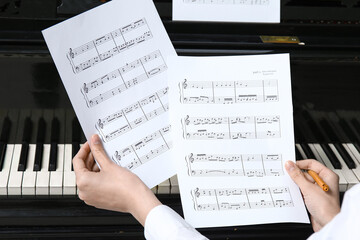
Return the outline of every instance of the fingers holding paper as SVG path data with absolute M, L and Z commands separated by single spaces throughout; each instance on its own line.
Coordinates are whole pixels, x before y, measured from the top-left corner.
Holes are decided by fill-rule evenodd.
M 339 178 L 336 173 L 335 173 L 320 163 L 315 160 L 303 160 L 301 161 L 297 161 L 296 164 L 290 161 L 286 162 L 285 167 L 293 181 L 298 185 L 303 195 L 304 201 L 307 208 L 311 215 L 311 218 L 314 231 L 318 231 L 336 215 L 340 212 L 339 193 Z M 330 190 L 326 192 L 320 187 L 316 185 L 308 173 L 301 171 L 303 170 L 311 170 L 318 174 L 324 181 L 328 185 Z
M 110 160 L 105 151 L 98 135 L 92 136 L 90 145 L 85 143 L 73 160 L 74 169 L 76 176 L 76 180 L 79 192 L 79 198 L 87 204 L 98 208 L 116 211 L 131 213 L 140 223 L 144 225 L 146 217 L 152 208 L 161 204 L 151 191 L 140 179 L 140 178 L 128 170 L 117 165 Z M 95 158 L 100 167 L 100 170 L 94 160 Z

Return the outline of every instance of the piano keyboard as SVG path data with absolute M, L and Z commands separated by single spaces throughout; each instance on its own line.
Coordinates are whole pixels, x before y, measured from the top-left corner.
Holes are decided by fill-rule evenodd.
M 79 149 L 81 145 L 85 140 L 78 122 L 72 110 L 0 110 L 0 196 L 13 196 L 32 197 L 77 195 L 77 190 L 75 176 L 72 165 L 72 159 Z M 305 112 L 300 119 L 295 121 L 296 151 L 296 159 L 303 159 L 312 158 L 316 159 L 338 174 L 340 178 L 340 191 L 345 192 L 360 181 L 360 152 L 359 143 L 360 127 L 359 120 L 351 115 L 345 119 L 329 114 L 324 115 Z M 179 194 L 179 187 L 177 177 L 173 176 L 151 190 L 156 194 Z M 307 140 L 310 133 L 314 136 L 313 141 Z M 348 113 L 338 113 L 338 115 L 345 115 Z M 309 132 L 304 131 L 305 127 Z M 298 123 L 302 123 L 301 127 Z

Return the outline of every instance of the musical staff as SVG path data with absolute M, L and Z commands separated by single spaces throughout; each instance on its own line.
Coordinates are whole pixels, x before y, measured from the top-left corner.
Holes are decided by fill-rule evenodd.
M 280 116 L 249 116 L 227 117 L 191 117 L 188 115 L 182 119 L 184 135 L 184 138 L 190 140 L 203 140 L 226 139 L 256 139 L 277 138 L 281 137 L 280 126 Z
M 228 4 L 245 5 L 269 5 L 269 0 L 183 0 L 184 3 L 189 4 Z
M 271 208 L 294 207 L 290 191 L 288 187 L 267 187 L 265 188 L 232 188 L 210 189 L 198 189 L 200 188 L 193 189 L 191 193 L 193 198 L 194 206 L 195 211 L 219 211 L 251 209 L 266 208 Z
M 275 176 L 275 177 L 284 175 L 282 159 L 281 154 L 241 154 L 243 155 L 236 154 L 232 155 L 220 154 L 196 154 L 192 153 L 186 157 L 186 158 L 189 176 L 200 177 L 216 177 L 235 176 L 256 177 Z
M 126 168 L 132 170 L 153 159 L 168 151 L 172 146 L 172 141 L 166 140 L 165 136 L 170 132 L 170 126 L 167 126 L 149 135 L 142 139 L 127 147 L 117 151 L 113 154 L 112 158 L 117 164 Z
M 81 90 L 87 105 L 90 108 L 96 106 L 113 97 L 151 78 L 156 76 L 161 73 L 167 70 L 167 66 L 159 50 L 157 50 L 149 54 L 123 66 L 93 81 L 84 84 Z M 115 80 L 121 83 L 114 87 L 114 84 L 110 84 L 112 88 L 104 90 L 105 91 L 98 95 L 98 90 L 95 94 L 91 94 L 92 91 L 96 89 L 103 89 L 106 83 L 110 83 L 114 80 Z
M 126 50 L 148 40 L 152 38 L 152 33 L 147 23 L 145 18 L 143 18 L 125 26 L 115 30 L 100 37 L 81 46 L 74 48 L 70 48 L 68 54 L 67 52 L 67 57 L 70 63 L 75 74 L 79 73 Z
M 274 79 L 270 80 L 228 81 L 188 81 L 185 79 L 181 84 L 181 102 L 187 104 L 236 104 L 243 103 L 276 102 L 279 100 L 278 87 L 278 81 Z
M 169 110 L 169 106 L 167 100 L 168 88 L 164 88 L 155 93 L 152 94 L 118 111 L 103 118 L 99 119 L 95 126 L 98 131 L 104 142 L 108 142 L 117 138 L 129 131 L 156 117 L 161 115 Z M 110 132 L 107 131 L 107 126 L 111 124 L 110 128 Z M 118 127 L 114 127 L 113 124 L 117 124 Z

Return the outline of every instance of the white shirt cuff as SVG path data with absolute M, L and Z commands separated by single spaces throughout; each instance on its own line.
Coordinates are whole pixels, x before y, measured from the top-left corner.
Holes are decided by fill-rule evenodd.
M 164 205 L 159 205 L 151 210 L 148 215 L 145 222 L 145 228 L 144 230 L 145 238 L 149 240 L 166 240 L 173 239 L 180 240 L 184 239 L 199 240 L 203 240 L 208 239 L 202 235 L 195 229 L 183 219 L 183 218 L 170 208 Z

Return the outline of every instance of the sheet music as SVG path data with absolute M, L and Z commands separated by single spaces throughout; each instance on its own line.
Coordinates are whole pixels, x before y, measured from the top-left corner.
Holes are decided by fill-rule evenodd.
M 136 173 L 150 188 L 162 182 L 175 174 L 175 169 L 170 158 L 170 150 L 172 145 L 170 137 L 168 93 L 166 72 L 168 68 L 165 57 L 177 55 L 159 17 L 152 1 L 148 0 L 123 0 L 121 1 L 112 1 L 43 31 L 44 36 L 71 101 L 87 138 L 96 133 L 100 135 L 107 153 L 114 162 Z
M 169 93 L 171 109 L 177 109 L 171 113 L 173 148 L 172 155 L 177 164 L 179 184 L 185 219 L 195 227 L 208 227 L 288 222 L 309 222 L 300 191 L 290 178 L 284 168 L 285 160 L 295 160 L 289 55 L 285 54 L 269 55 L 226 57 L 181 57 L 169 59 Z
M 190 21 L 212 21 L 235 22 L 252 22 L 257 23 L 261 22 L 268 23 L 280 23 L 280 0 L 173 0 L 173 20 Z

